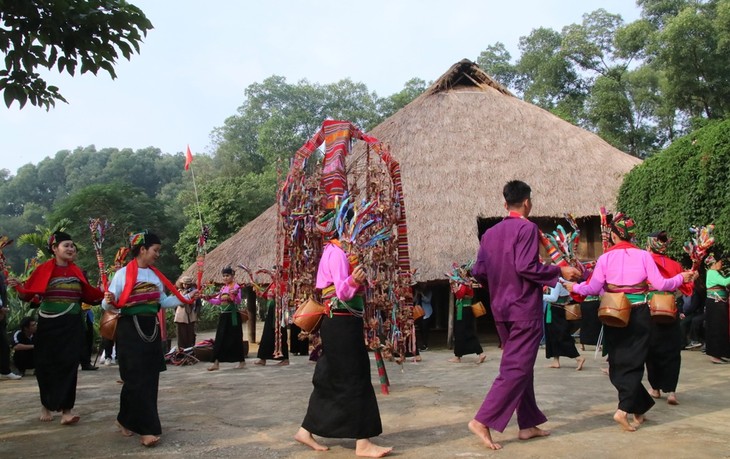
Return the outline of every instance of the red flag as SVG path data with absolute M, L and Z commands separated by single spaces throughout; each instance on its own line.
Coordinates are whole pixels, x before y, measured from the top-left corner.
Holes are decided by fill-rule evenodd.
M 193 160 L 193 157 L 190 149 L 188 144 L 187 148 L 185 164 L 184 169 L 187 170 L 188 170 Z

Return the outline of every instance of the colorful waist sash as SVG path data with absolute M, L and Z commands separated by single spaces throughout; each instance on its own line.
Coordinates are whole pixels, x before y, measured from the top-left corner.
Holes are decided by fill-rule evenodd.
M 140 304 L 136 304 L 132 306 L 126 306 L 120 309 L 121 314 L 125 316 L 130 316 L 142 314 L 150 314 L 154 315 L 158 312 L 160 307 L 159 303 L 144 303 Z
M 707 297 L 719 302 L 728 302 L 728 294 L 727 289 L 721 286 L 711 287 L 707 289 Z
M 457 320 L 462 320 L 463 316 L 463 308 L 467 307 L 471 307 L 472 301 L 472 297 L 465 297 L 460 299 L 456 299 L 457 313 L 456 321 Z

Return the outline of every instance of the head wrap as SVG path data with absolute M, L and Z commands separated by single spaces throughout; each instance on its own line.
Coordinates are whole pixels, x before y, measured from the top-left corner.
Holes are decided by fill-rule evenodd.
M 67 233 L 60 231 L 55 231 L 50 237 L 48 241 L 48 249 L 52 254 L 52 249 L 53 245 L 57 245 L 64 241 L 71 241 L 72 237 Z
M 149 233 L 146 229 L 145 231 L 131 234 L 129 238 L 129 242 L 131 247 L 142 246 L 149 247 L 155 244 L 161 244 L 161 241 L 159 237 L 152 233 Z
M 647 239 L 647 248 L 652 252 L 659 254 L 665 254 L 667 250 L 669 242 L 672 240 L 667 237 L 666 231 L 659 231 L 649 235 Z
M 185 275 L 187 276 L 182 276 L 179 280 L 180 283 L 183 284 L 191 284 L 191 286 L 194 282 L 194 280 L 192 276 L 189 276 Z
M 621 239 L 627 241 L 631 241 L 635 236 L 635 229 L 636 225 L 633 219 L 627 216 L 622 213 L 617 213 L 613 218 L 611 222 L 611 230 L 617 234 Z

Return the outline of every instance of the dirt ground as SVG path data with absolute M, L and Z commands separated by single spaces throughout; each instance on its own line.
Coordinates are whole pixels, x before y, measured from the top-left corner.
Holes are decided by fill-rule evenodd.
M 634 433 L 621 432 L 611 418 L 617 403 L 616 392 L 600 369 L 602 360 L 594 360 L 592 346 L 582 353 L 588 358 L 584 370 L 576 373 L 574 361 L 567 359 L 560 370 L 548 369 L 543 349 L 537 360 L 535 381 L 538 404 L 550 419 L 543 427 L 553 431 L 549 438 L 526 441 L 518 441 L 515 418 L 504 433 L 493 435 L 505 448 L 496 452 L 485 449 L 466 428 L 498 371 L 500 351 L 491 343 L 484 347 L 489 357 L 483 365 L 472 364 L 474 356 L 466 356 L 460 364 L 448 363 L 451 352 L 444 348 L 424 352 L 421 363 L 386 364 L 391 383 L 390 395 L 381 395 L 374 359 L 371 367 L 385 432 L 375 442 L 396 447 L 392 457 L 415 458 L 505 457 L 538 458 L 688 457 L 699 458 L 730 458 L 730 365 L 713 365 L 699 352 L 684 351 L 679 391 L 680 406 L 669 406 L 663 398 L 648 414 L 647 423 Z M 321 439 L 332 450 L 322 453 L 313 452 L 292 439 L 305 413 L 314 366 L 305 357 L 293 356 L 289 367 L 254 366 L 256 346 L 252 344 L 246 370 L 232 370 L 233 364 L 222 364 L 222 371 L 206 372 L 206 363 L 182 367 L 169 366 L 160 379 L 159 408 L 164 433 L 158 447 L 145 450 L 136 437 L 123 438 L 114 427 L 120 389 L 117 366 L 102 366 L 97 372 L 80 372 L 75 411 L 83 418 L 76 426 L 61 426 L 58 417 L 51 423 L 38 422 L 39 403 L 36 379 L 30 375 L 19 381 L 0 381 L 0 458 L 55 457 L 78 458 L 154 457 L 167 458 L 314 458 L 330 459 L 355 457 L 353 440 Z

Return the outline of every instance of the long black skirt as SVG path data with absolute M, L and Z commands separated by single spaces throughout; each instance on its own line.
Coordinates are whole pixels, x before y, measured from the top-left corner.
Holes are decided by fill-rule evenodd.
M 295 355 L 302 355 L 306 356 L 309 352 L 309 339 L 299 340 L 299 334 L 303 331 L 293 323 L 290 326 L 290 332 L 291 336 L 290 343 L 290 352 Z
M 653 389 L 665 392 L 675 392 L 677 386 L 681 364 L 681 353 L 683 346 L 679 320 L 666 324 L 660 324 L 652 321 L 650 342 L 646 365 L 648 380 Z
M 38 383 L 42 405 L 50 411 L 71 410 L 75 404 L 78 369 L 84 333 L 84 326 L 80 314 L 67 314 L 54 318 L 47 318 L 39 316 L 34 348 L 35 360 L 35 375 Z
M 257 356 L 260 359 L 267 360 L 271 359 L 282 360 L 289 360 L 289 354 L 287 334 L 287 329 L 284 327 L 280 327 L 280 333 L 281 351 L 282 355 L 274 358 L 275 344 L 275 306 L 270 306 L 268 309 L 264 324 L 261 340 Z
M 470 354 L 482 354 L 483 350 L 480 344 L 476 331 L 475 319 L 471 307 L 466 306 L 462 308 L 462 320 L 454 320 L 454 355 L 457 357 Z
M 597 345 L 599 334 L 600 336 L 601 323 L 598 317 L 598 311 L 600 304 L 600 300 L 595 300 L 591 301 L 584 301 L 581 305 L 581 313 L 582 317 L 580 321 L 580 343 L 586 345 Z
M 707 298 L 705 308 L 705 324 L 706 355 L 717 358 L 725 357 L 726 358 L 730 357 L 730 342 L 729 321 L 728 302 L 718 302 L 711 298 Z
M 125 428 L 140 435 L 161 435 L 161 428 L 157 406 L 159 379 L 159 373 L 165 369 L 163 353 L 159 331 L 155 333 L 159 326 L 156 320 L 156 316 L 148 315 L 126 316 L 122 315 L 118 320 L 116 332 L 116 344 L 119 351 L 118 360 L 120 376 L 123 381 L 120 397 L 120 405 L 117 421 Z M 148 338 L 155 337 L 149 342 L 141 337 L 134 322 L 135 316 L 141 332 Z
M 620 328 L 605 326 L 604 331 L 605 343 L 608 350 L 609 374 L 611 382 L 618 391 L 619 402 L 618 408 L 626 412 L 641 415 L 648 411 L 655 403 L 642 383 L 645 362 L 649 351 L 649 345 L 651 330 L 651 320 L 648 305 L 644 304 L 632 308 L 628 327 Z
M 325 316 L 320 329 L 323 351 L 317 362 L 312 380 L 314 388 L 310 398 L 306 415 L 301 426 L 312 433 L 323 437 L 364 439 L 377 436 L 383 431 L 377 401 L 371 380 L 370 362 L 363 335 L 363 319 L 350 315 L 331 317 Z
M 560 306 L 551 306 L 551 323 L 546 323 L 546 358 L 562 357 L 576 358 L 580 355 L 575 345 L 575 341 L 571 334 L 571 329 L 573 326 L 574 321 L 568 321 L 566 318 L 565 309 Z
M 222 312 L 220 315 L 214 342 L 213 353 L 213 359 L 222 362 L 243 362 L 245 359 L 243 340 L 242 323 L 239 316 L 236 326 L 232 325 L 232 317 L 230 312 Z

